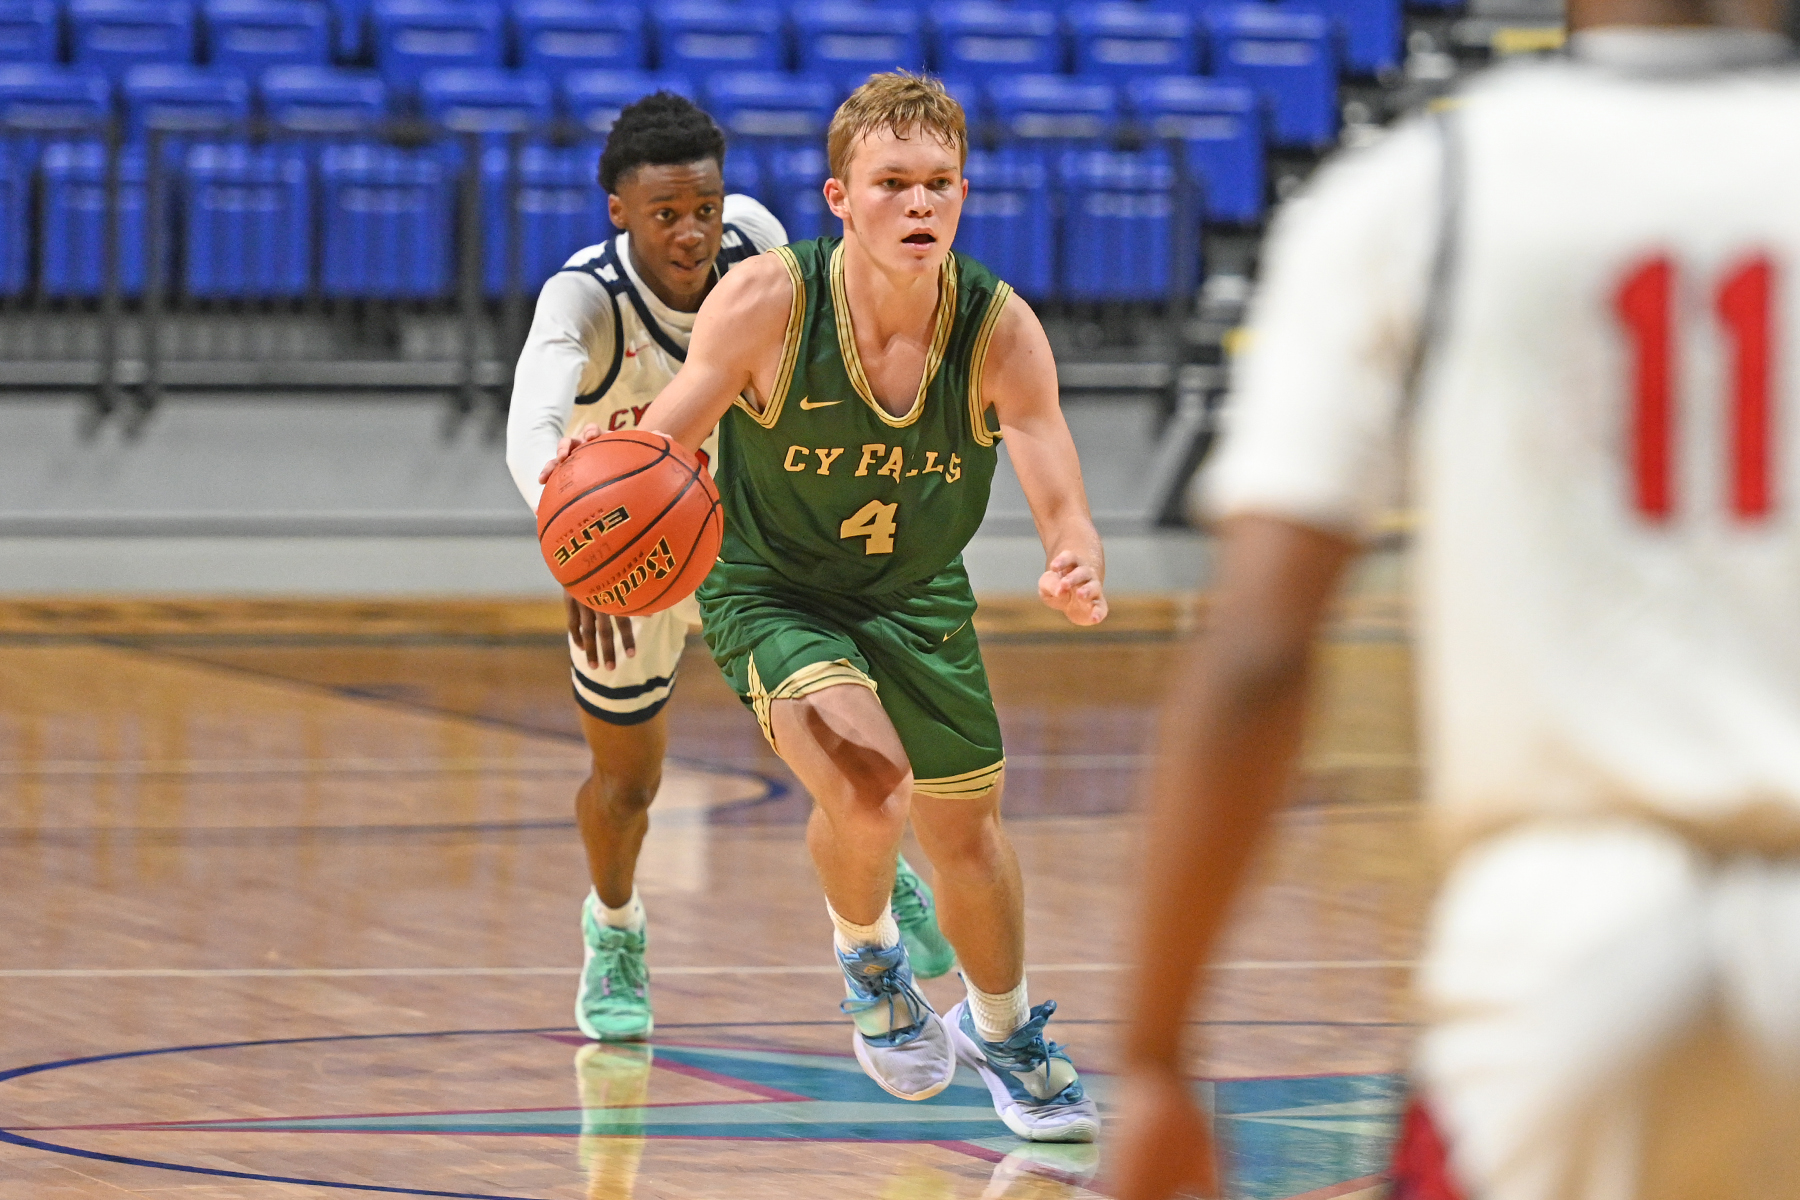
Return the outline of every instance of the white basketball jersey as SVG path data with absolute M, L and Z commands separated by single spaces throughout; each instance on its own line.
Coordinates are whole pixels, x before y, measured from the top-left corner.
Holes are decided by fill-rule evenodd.
M 1396 490 L 1396 445 L 1410 439 L 1410 491 L 1422 523 L 1414 561 L 1428 792 L 1453 840 L 1534 816 L 1646 815 L 1730 843 L 1800 847 L 1800 74 L 1761 62 L 1780 52 L 1769 35 L 1624 30 L 1578 35 L 1576 58 L 1495 70 L 1437 121 L 1419 123 L 1328 168 L 1278 224 L 1222 451 L 1206 485 L 1215 512 L 1264 512 L 1357 533 Z
M 685 357 L 696 314 L 674 310 L 659 300 L 632 268 L 628 234 L 621 233 L 605 242 L 579 250 L 541 290 L 531 332 L 519 359 L 508 423 L 508 461 L 522 494 L 534 508 L 541 490 L 536 473 L 554 452 L 557 441 L 594 425 L 608 431 L 633 427 L 679 369 Z M 715 269 L 720 272 L 786 240 L 785 231 L 769 211 L 751 197 L 733 194 L 724 200 L 725 225 Z M 717 456 L 716 430 L 701 447 L 708 462 Z

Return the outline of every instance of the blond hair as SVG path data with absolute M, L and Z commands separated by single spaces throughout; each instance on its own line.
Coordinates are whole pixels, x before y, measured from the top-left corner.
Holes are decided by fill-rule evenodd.
M 938 79 L 901 70 L 875 74 L 854 90 L 836 111 L 827 132 L 828 161 L 832 176 L 845 183 L 853 144 L 866 135 L 885 130 L 904 140 L 920 130 L 959 154 L 959 166 L 966 165 L 968 146 L 965 112 Z

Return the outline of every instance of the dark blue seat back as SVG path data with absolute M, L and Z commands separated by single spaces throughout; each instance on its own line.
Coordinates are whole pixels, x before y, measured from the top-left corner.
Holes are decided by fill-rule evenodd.
M 0 153 L 0 295 L 18 295 L 28 286 L 31 251 L 28 222 L 32 197 L 32 171 L 29 164 L 16 155 Z
M 207 0 L 204 11 L 208 61 L 213 64 L 237 67 L 253 76 L 270 66 L 285 64 L 325 64 L 330 59 L 330 37 L 328 13 L 324 6 L 311 0 Z
M 1055 211 L 1048 167 L 1043 150 L 1013 147 L 997 151 L 971 151 L 966 170 L 969 186 L 954 244 L 956 249 L 977 258 L 1027 298 L 1051 296 L 1055 282 Z
M 708 79 L 706 91 L 707 107 L 729 137 L 817 138 L 823 134 L 835 109 L 836 97 L 833 87 L 822 79 L 802 77 L 780 72 L 727 72 Z
M 105 282 L 103 246 L 107 235 L 106 148 L 102 141 L 88 139 L 47 144 L 42 157 L 43 196 L 39 241 L 41 249 L 39 291 L 50 296 L 96 297 L 103 294 Z M 122 154 L 119 171 L 119 280 L 123 295 L 134 296 L 143 293 L 146 275 L 146 157 L 142 147 L 127 147 Z
M 250 87 L 242 72 L 227 68 L 198 67 L 189 65 L 139 65 L 127 69 L 120 87 L 128 134 L 137 138 L 153 128 L 176 136 L 241 128 L 247 123 L 250 111 Z
M 165 64 L 189 63 L 194 60 L 195 25 L 193 7 L 182 0 L 70 0 L 68 11 L 73 62 L 98 67 L 116 79 L 130 66 L 146 63 Z
M 791 9 L 801 72 L 831 81 L 842 94 L 851 91 L 873 73 L 901 68 L 922 71 L 926 60 L 921 14 L 910 8 L 861 3 L 856 0 L 810 0 Z
M 518 290 L 530 296 L 579 249 L 600 242 L 615 232 L 609 219 L 606 198 L 596 182 L 600 147 L 591 145 L 563 148 L 530 143 L 521 147 L 514 167 L 517 179 L 509 185 L 508 148 L 493 145 L 483 155 L 484 288 L 491 297 L 506 292 L 512 252 L 508 239 L 507 206 L 509 191 L 513 197 L 518 239 Z
M 504 59 L 500 8 L 489 0 L 375 0 L 370 17 L 375 36 L 375 59 L 382 76 L 396 96 L 412 98 L 425 71 L 456 67 L 499 67 Z
M 726 3 L 715 0 L 678 0 L 652 8 L 661 71 L 685 74 L 703 87 L 715 72 L 738 71 L 779 71 L 787 67 L 783 13 L 772 5 L 752 2 Z
M 378 124 L 386 113 L 386 88 L 380 78 L 372 73 L 329 67 L 305 66 L 283 66 L 267 69 L 260 78 L 259 89 L 262 110 L 267 120 L 284 129 L 303 132 L 338 133 L 366 131 Z
M 1174 168 L 1160 149 L 1131 152 L 1093 150 L 1064 152 L 1058 167 L 1064 193 L 1061 288 L 1063 298 L 1082 301 L 1158 301 L 1166 299 L 1170 289 L 1176 205 Z
M 451 251 L 453 175 L 443 156 L 431 150 L 397 150 L 383 145 L 331 145 L 321 153 L 319 170 L 323 237 L 320 286 L 326 297 L 432 299 L 448 295 L 454 279 Z
M 91 67 L 71 67 L 34 63 L 0 63 L 0 128 L 19 131 L 94 130 L 111 116 L 111 83 L 103 72 Z
M 1193 19 L 1185 12 L 1151 8 L 1139 3 L 1106 3 L 1071 8 L 1067 14 L 1077 74 L 1124 82 L 1148 73 L 1192 73 L 1198 65 L 1196 35 Z
M 1001 73 L 1050 73 L 1063 70 L 1063 44 L 1056 15 L 1048 10 L 1009 5 L 992 0 L 951 0 L 933 4 L 929 11 L 933 35 L 936 69 L 947 75 L 965 75 L 984 80 Z
M 550 83 L 535 74 L 488 68 L 452 68 L 429 71 L 420 80 L 421 109 L 425 118 L 451 132 L 498 136 L 521 132 L 547 123 L 553 114 L 553 95 Z
M 768 156 L 772 208 L 785 227 L 790 240 L 797 241 L 828 235 L 837 236 L 842 234 L 842 223 L 827 207 L 821 188 L 830 171 L 823 146 L 810 144 L 778 148 Z
M 1269 108 L 1272 142 L 1285 146 L 1320 148 L 1332 143 L 1337 131 L 1337 61 L 1329 22 L 1318 14 L 1289 12 L 1263 5 L 1243 4 L 1208 11 L 1206 18 L 1211 42 L 1211 66 L 1214 75 L 1240 80 L 1255 89 Z
M 6 0 L 0 6 L 0 61 L 53 63 L 59 58 L 59 11 L 53 0 Z
M 180 207 L 185 255 L 184 287 L 188 295 L 199 298 L 301 297 L 309 292 L 312 261 L 312 182 L 305 148 L 291 144 L 252 146 L 241 143 L 199 143 L 188 148 L 182 179 L 183 202 Z
M 1107 79 L 1085 79 L 1060 75 L 1001 75 L 988 83 L 987 94 L 996 121 L 1007 134 L 1027 138 L 1095 139 L 1110 134 L 1118 118 L 1118 88 Z
M 1130 104 L 1149 134 L 1155 138 L 1181 140 L 1189 172 L 1200 182 L 1205 214 L 1213 220 L 1253 224 L 1261 219 L 1265 209 L 1266 161 L 1262 111 L 1255 93 L 1247 85 L 1191 76 L 1159 76 L 1134 81 L 1126 87 Z
M 590 3 L 585 0 L 524 0 L 511 10 L 517 58 L 521 67 L 537 73 L 556 85 L 572 70 L 640 70 L 649 66 L 648 47 L 642 10 L 635 5 L 612 3 Z
M 1350 72 L 1363 75 L 1371 75 L 1399 67 L 1404 20 L 1401 0 L 1308 0 L 1303 4 L 1283 5 L 1295 11 L 1318 11 L 1335 22 L 1341 35 L 1342 66 Z
M 562 81 L 560 100 L 564 115 L 594 132 L 604 134 L 610 129 L 622 109 L 644 97 L 660 91 L 668 91 L 692 100 L 697 97 L 690 80 L 686 76 L 635 71 L 583 71 L 569 73 Z

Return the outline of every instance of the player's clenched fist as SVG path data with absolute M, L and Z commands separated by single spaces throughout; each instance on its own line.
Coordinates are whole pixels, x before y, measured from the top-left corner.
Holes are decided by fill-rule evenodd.
M 1084 626 L 1095 625 L 1106 619 L 1108 608 L 1099 571 L 1093 566 L 1080 562 L 1073 553 L 1063 552 L 1054 557 L 1038 582 L 1040 597 L 1046 605 L 1064 613 L 1073 624 Z

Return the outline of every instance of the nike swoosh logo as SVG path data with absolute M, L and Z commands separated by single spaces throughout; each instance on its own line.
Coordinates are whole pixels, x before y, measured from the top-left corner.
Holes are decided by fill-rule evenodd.
M 798 403 L 802 410 L 810 410 L 828 407 L 843 403 L 843 401 L 813 402 L 808 399 L 803 399 Z

